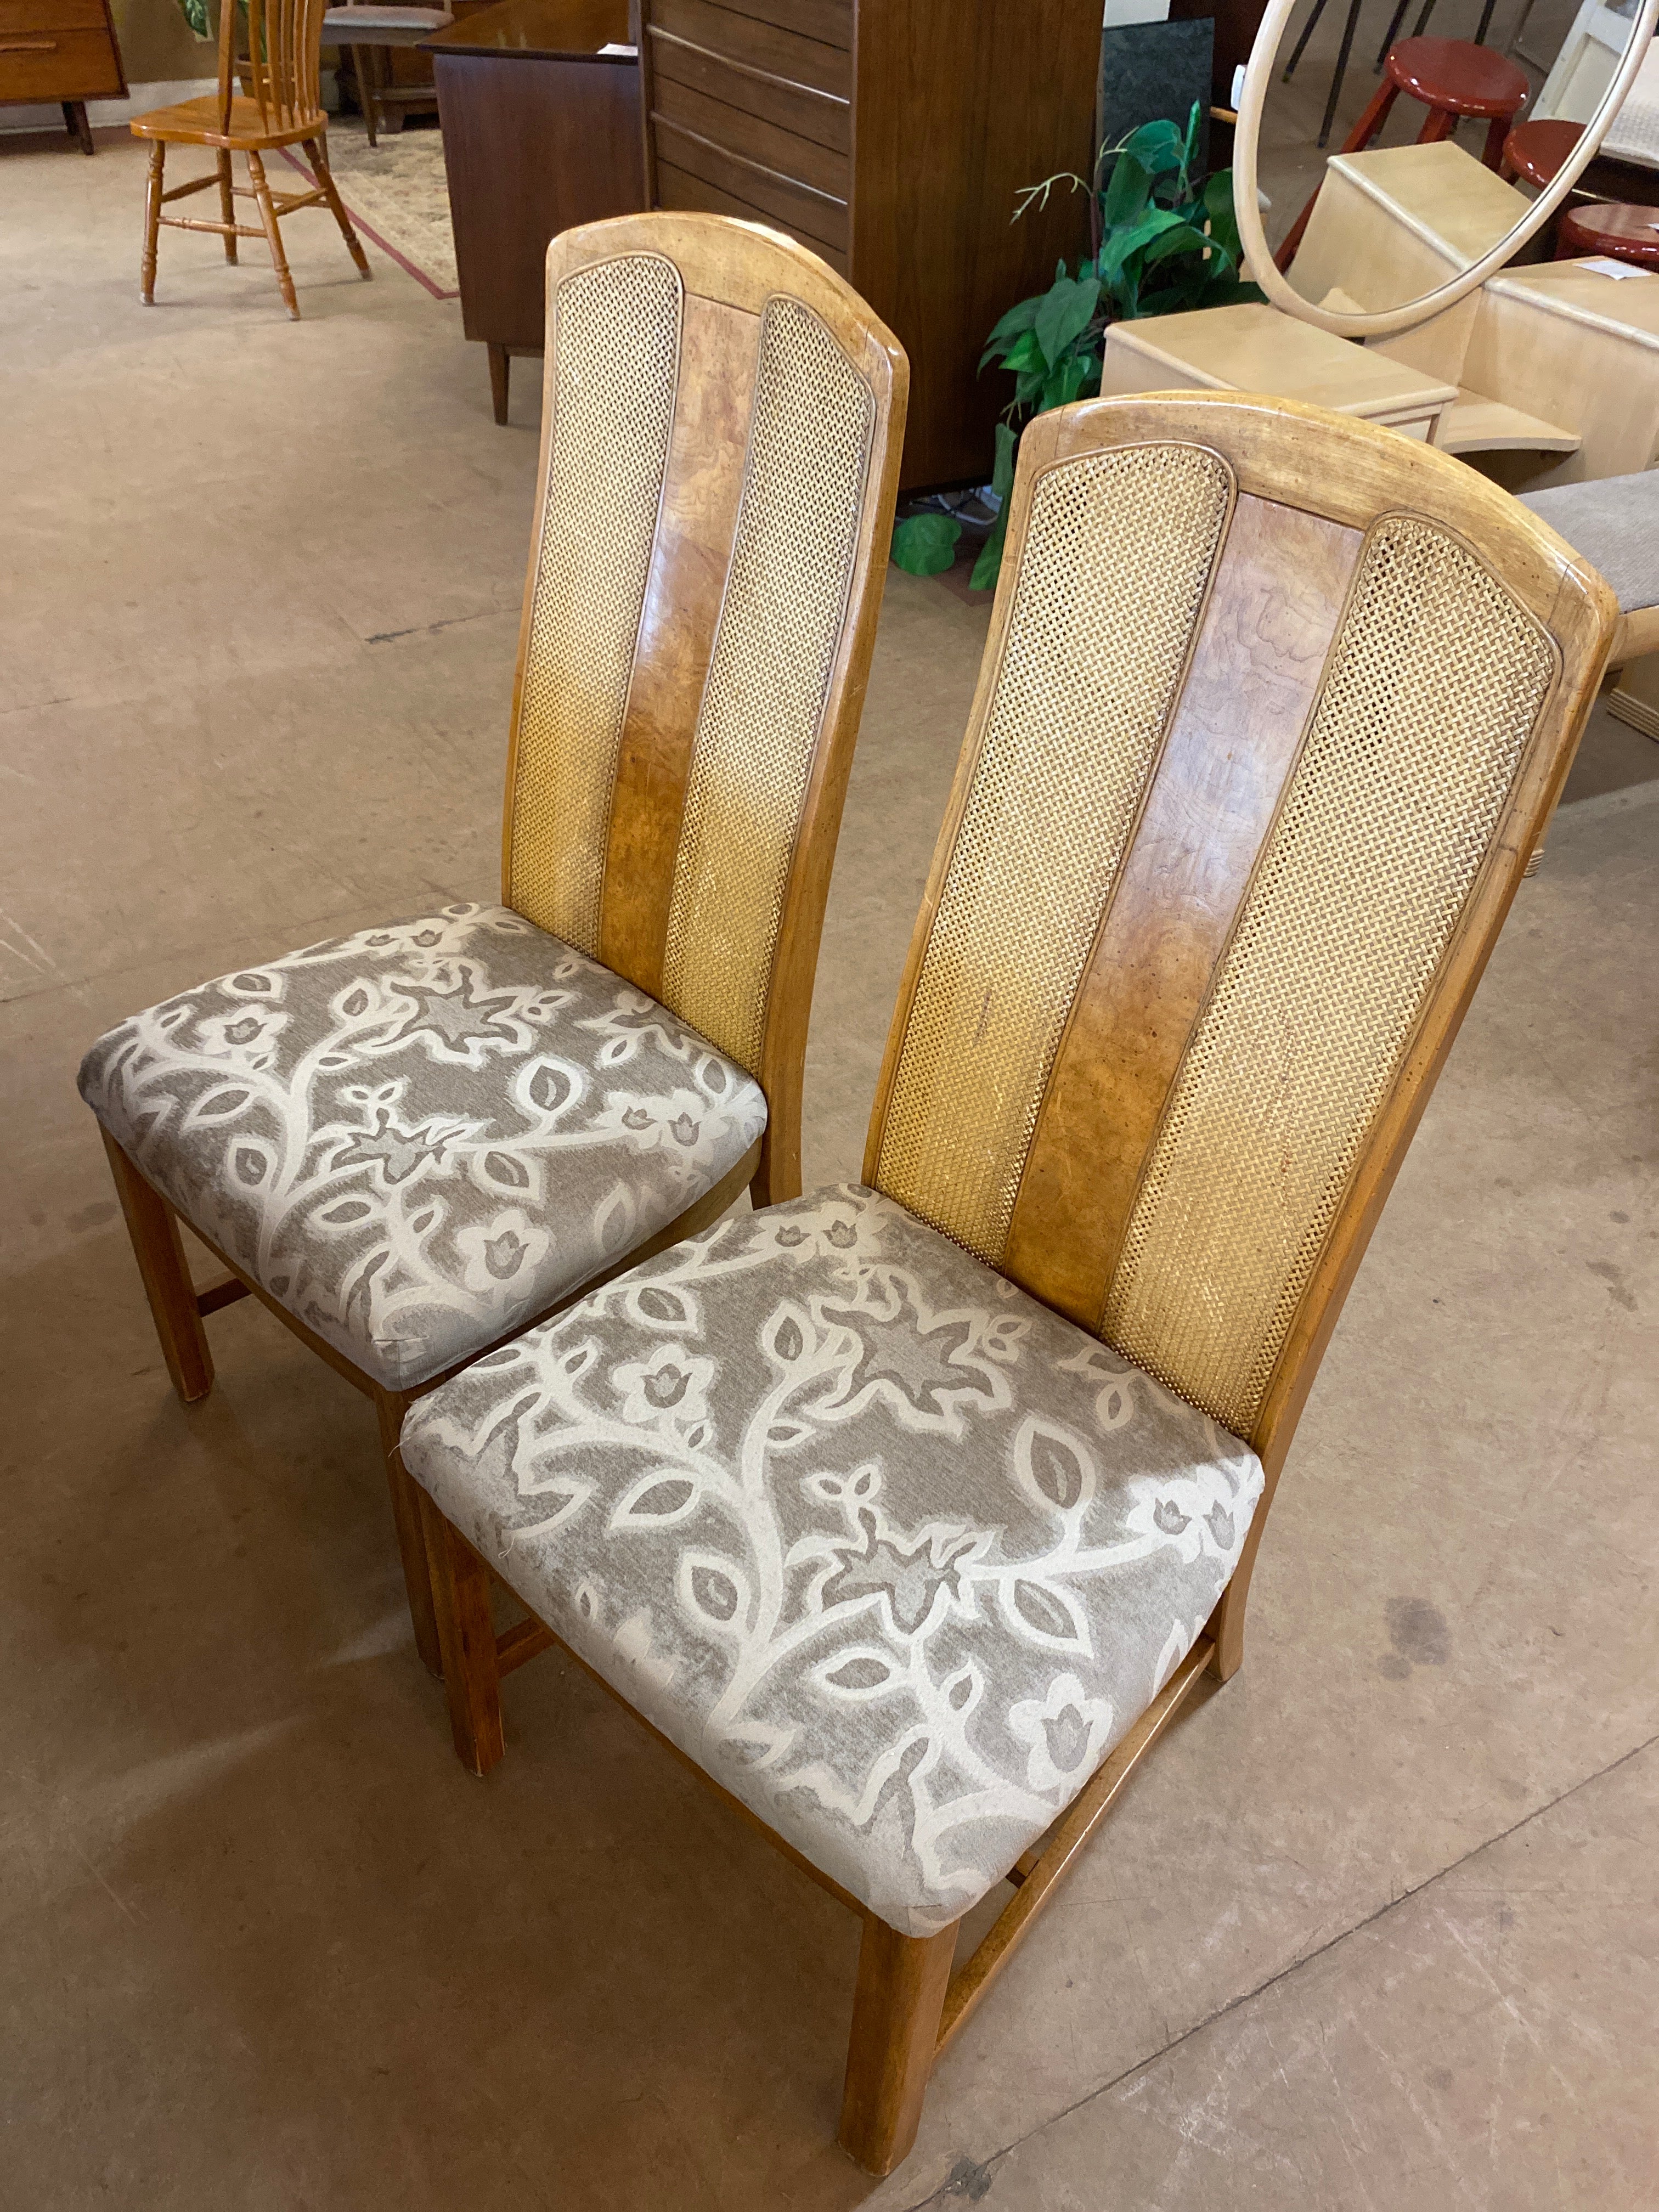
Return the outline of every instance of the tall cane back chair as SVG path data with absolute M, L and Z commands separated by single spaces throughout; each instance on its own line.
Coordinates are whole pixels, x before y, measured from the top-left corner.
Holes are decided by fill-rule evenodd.
M 204 1317 L 249 1292 L 375 1401 L 418 1648 L 434 1672 L 441 1662 L 418 1504 L 396 1450 L 410 1398 L 609 1275 L 715 1219 L 750 1187 L 762 1205 L 799 1193 L 802 1064 L 824 901 L 881 598 L 908 386 L 904 353 L 843 280 L 790 240 L 714 216 L 635 216 L 568 231 L 550 246 L 540 498 L 524 608 L 507 781 L 502 905 L 462 905 L 329 941 L 185 992 L 110 1031 L 87 1054 L 80 1089 L 99 1118 L 173 1386 L 187 1405 L 212 1387 Z M 225 1261 L 226 1279 L 198 1293 L 182 1256 L 180 1218 Z
M 864 1922 L 840 2140 L 877 2173 L 906 2154 L 936 2054 L 959 2032 L 1133 1768 L 1206 1673 L 1224 1681 L 1240 1665 L 1244 1601 L 1269 1498 L 1343 1296 L 1567 767 L 1616 619 L 1606 586 L 1524 508 L 1445 456 L 1351 418 L 1259 399 L 1188 394 L 1083 403 L 1039 417 L 1024 434 L 1000 580 L 975 707 L 893 1023 L 865 1154 L 865 1180 L 732 1222 L 631 1272 L 420 1402 L 404 1429 L 404 1455 L 422 1489 L 457 1750 L 481 1774 L 503 1750 L 489 1576 L 499 1575 L 555 1637 Z M 959 1923 L 1001 1881 L 1013 1894 L 979 1948 L 955 1964 Z
M 325 204 L 334 216 L 349 252 L 365 281 L 372 271 L 332 179 L 326 155 L 326 119 L 319 97 L 319 48 L 325 0 L 219 0 L 218 83 L 215 93 L 148 112 L 131 121 L 132 134 L 150 142 L 141 286 L 142 302 L 154 304 L 160 228 L 163 226 L 220 234 L 228 262 L 237 262 L 239 238 L 264 238 L 268 244 L 278 286 L 291 319 L 300 319 L 300 309 L 281 238 L 279 219 L 307 206 Z M 317 183 L 307 190 L 273 193 L 265 175 L 262 155 L 296 143 L 303 146 Z M 164 190 L 166 151 L 169 143 L 215 149 L 216 172 Z M 163 205 L 211 187 L 216 181 L 222 210 L 219 222 L 165 216 Z M 237 197 L 253 198 L 261 221 L 258 228 L 235 222 Z M 246 186 L 234 184 L 231 155 L 244 155 L 250 178 Z M 246 26 L 246 45 L 239 43 L 239 23 Z

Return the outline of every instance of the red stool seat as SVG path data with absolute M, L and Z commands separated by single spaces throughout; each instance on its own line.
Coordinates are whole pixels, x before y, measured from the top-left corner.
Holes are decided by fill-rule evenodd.
M 1530 94 L 1529 80 L 1518 65 L 1492 50 L 1470 41 L 1415 36 L 1395 43 L 1388 52 L 1382 83 L 1340 149 L 1344 155 L 1363 151 L 1380 135 L 1401 91 L 1430 110 L 1417 143 L 1434 143 L 1450 136 L 1460 119 L 1484 119 L 1489 124 L 1482 161 L 1496 171 L 1513 120 Z M 1314 193 L 1274 256 L 1277 267 L 1287 270 L 1300 243 L 1317 196 Z
M 1632 204 L 1599 204 L 1564 210 L 1558 232 L 1557 259 L 1587 255 L 1609 256 L 1659 271 L 1659 209 Z
M 1387 76 L 1401 89 L 1433 110 L 1458 118 L 1501 118 L 1508 123 L 1518 112 L 1529 95 L 1529 81 L 1519 65 L 1490 48 L 1456 40 L 1419 36 L 1399 41 L 1390 50 L 1385 64 Z
M 1519 123 L 1510 131 L 1503 149 L 1502 167 L 1505 177 L 1522 179 L 1541 191 L 1550 184 L 1582 137 L 1582 125 L 1573 122 L 1552 119 Z

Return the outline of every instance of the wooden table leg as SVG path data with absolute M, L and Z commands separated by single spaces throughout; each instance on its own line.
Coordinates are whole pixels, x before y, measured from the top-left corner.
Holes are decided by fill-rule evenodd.
M 84 155 L 91 156 L 95 150 L 84 102 L 81 100 L 66 100 L 61 103 L 66 126 L 70 135 L 76 138 Z
M 508 421 L 510 356 L 507 345 L 490 343 L 487 346 L 489 359 L 495 422 L 504 427 Z

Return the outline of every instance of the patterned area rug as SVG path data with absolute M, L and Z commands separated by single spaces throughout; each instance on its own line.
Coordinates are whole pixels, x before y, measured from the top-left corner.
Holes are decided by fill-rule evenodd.
M 329 163 L 355 225 L 366 239 L 393 259 L 438 300 L 458 297 L 459 285 L 441 133 L 437 128 L 414 124 L 399 132 L 381 132 L 379 146 L 371 149 L 360 117 L 331 118 L 327 138 Z M 312 174 L 301 149 L 286 151 L 285 158 L 309 180 Z

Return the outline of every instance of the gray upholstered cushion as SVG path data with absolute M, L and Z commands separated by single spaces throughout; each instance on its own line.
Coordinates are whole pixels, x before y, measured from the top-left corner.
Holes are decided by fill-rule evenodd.
M 666 1225 L 737 1164 L 766 1124 L 764 1097 L 750 1077 L 644 994 L 507 908 L 459 906 L 325 943 L 187 991 L 124 1022 L 94 1045 L 80 1070 L 80 1091 L 100 1119 L 179 1211 L 301 1320 L 389 1389 L 414 1386 L 521 1326 Z
M 1259 1462 L 1237 1439 L 884 1197 L 847 1185 L 725 1223 L 631 1271 L 416 1404 L 403 1431 L 406 1464 L 523 1600 L 643 1714 L 821 1869 L 902 1932 L 930 1933 L 969 1909 L 1064 1808 L 1192 1645 L 1233 1571 L 1261 1486 Z
M 1559 485 L 1522 495 L 1522 501 L 1598 570 L 1614 592 L 1621 611 L 1626 614 L 1659 604 L 1659 470 L 1610 478 Z

